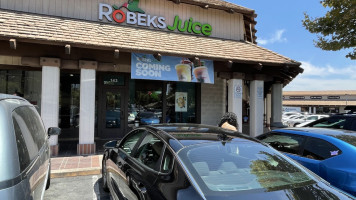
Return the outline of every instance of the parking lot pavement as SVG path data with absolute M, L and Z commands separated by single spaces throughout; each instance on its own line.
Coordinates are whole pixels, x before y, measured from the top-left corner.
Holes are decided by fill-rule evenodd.
M 101 175 L 93 175 L 89 176 L 81 176 L 73 177 L 59 178 L 51 179 L 51 184 L 49 189 L 45 191 L 44 198 L 46 200 L 79 200 L 77 199 L 84 200 L 111 200 L 110 194 L 102 190 L 102 182 Z

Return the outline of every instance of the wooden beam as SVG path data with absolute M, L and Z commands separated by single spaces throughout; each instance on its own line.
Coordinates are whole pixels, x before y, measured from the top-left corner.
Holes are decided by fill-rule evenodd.
M 42 57 L 40 57 L 40 65 L 43 66 L 59 67 L 60 67 L 61 63 L 60 61 L 62 61 L 58 58 Z
M 21 63 L 23 66 L 36 67 L 41 67 L 40 62 L 40 58 L 38 57 L 22 57 L 21 59 Z
M 71 45 L 67 44 L 66 46 L 65 44 L 65 54 L 70 55 L 71 53 Z
M 228 80 L 232 78 L 232 73 L 230 72 L 218 72 L 217 76 L 222 79 L 227 79 Z
M 114 58 L 117 59 L 119 58 L 120 53 L 119 49 L 115 49 L 114 52 Z
M 84 60 L 80 60 L 79 63 L 79 68 L 82 69 L 97 69 L 98 67 L 98 62 L 96 61 L 90 61 Z
M 62 69 L 79 69 L 79 64 L 77 60 L 62 60 L 61 70 Z
M 16 50 L 17 46 L 16 39 L 11 39 L 9 40 L 10 44 L 10 48 Z
M 245 79 L 245 73 L 243 73 L 233 72 L 232 74 L 232 78 L 235 79 Z

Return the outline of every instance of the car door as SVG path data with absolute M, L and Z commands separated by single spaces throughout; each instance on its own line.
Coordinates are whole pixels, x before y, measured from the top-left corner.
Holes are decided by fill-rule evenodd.
M 18 108 L 13 111 L 12 116 L 18 149 L 20 168 L 22 173 L 26 174 L 26 181 L 28 181 L 28 188 L 30 191 L 33 199 L 41 199 L 44 193 L 46 178 L 49 168 L 49 150 L 48 146 L 46 142 L 46 133 L 44 128 L 40 117 L 34 107 L 23 106 Z
M 108 181 L 114 191 L 116 196 L 134 200 L 138 198 L 136 196 L 127 183 L 127 176 L 131 169 L 130 158 L 139 142 L 145 134 L 146 131 L 142 129 L 138 129 L 131 132 L 125 137 L 121 141 L 117 148 L 113 149 L 110 153 L 110 159 L 107 160 L 107 164 L 108 172 L 109 176 Z
M 159 194 L 158 196 L 159 190 L 155 186 L 156 181 L 158 177 L 161 163 L 162 151 L 165 144 L 159 138 L 150 132 L 146 132 L 146 134 L 138 146 L 134 153 L 133 157 L 129 158 L 127 163 L 132 167 L 128 173 L 129 177 L 127 183 L 130 186 L 135 189 L 138 195 L 140 200 L 147 200 L 151 199 L 157 200 L 161 199 Z
M 306 167 L 312 171 L 316 174 L 320 176 L 325 177 L 326 173 L 326 169 L 327 165 L 325 165 L 326 160 L 334 156 L 341 154 L 341 150 L 340 150 L 335 146 L 332 144 L 320 138 L 308 137 L 303 148 L 302 153 L 302 158 L 299 159 L 299 162 Z

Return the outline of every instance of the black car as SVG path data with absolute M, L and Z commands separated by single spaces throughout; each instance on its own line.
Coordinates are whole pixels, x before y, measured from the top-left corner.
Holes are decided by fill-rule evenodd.
M 102 166 L 104 189 L 110 191 L 113 198 L 118 199 L 140 200 L 145 199 L 157 200 L 166 199 L 172 200 L 205 199 L 243 199 L 271 199 L 276 200 L 281 199 L 356 199 L 331 186 L 308 170 L 272 148 L 266 144 L 262 143 L 255 139 L 236 132 L 226 130 L 216 127 L 204 125 L 180 124 L 159 124 L 135 129 L 129 133 L 120 141 L 113 141 L 106 143 Z
M 310 127 L 323 128 L 342 129 L 347 130 L 356 131 L 356 114 L 336 114 L 329 117 L 323 118 L 310 123 L 303 126 L 304 127 Z

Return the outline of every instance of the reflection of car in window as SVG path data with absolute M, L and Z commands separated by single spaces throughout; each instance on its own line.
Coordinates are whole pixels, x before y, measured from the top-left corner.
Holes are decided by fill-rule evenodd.
M 155 124 L 160 123 L 159 117 L 153 112 L 141 112 L 138 114 L 138 118 L 140 122 L 140 124 L 144 125 L 151 124 Z

